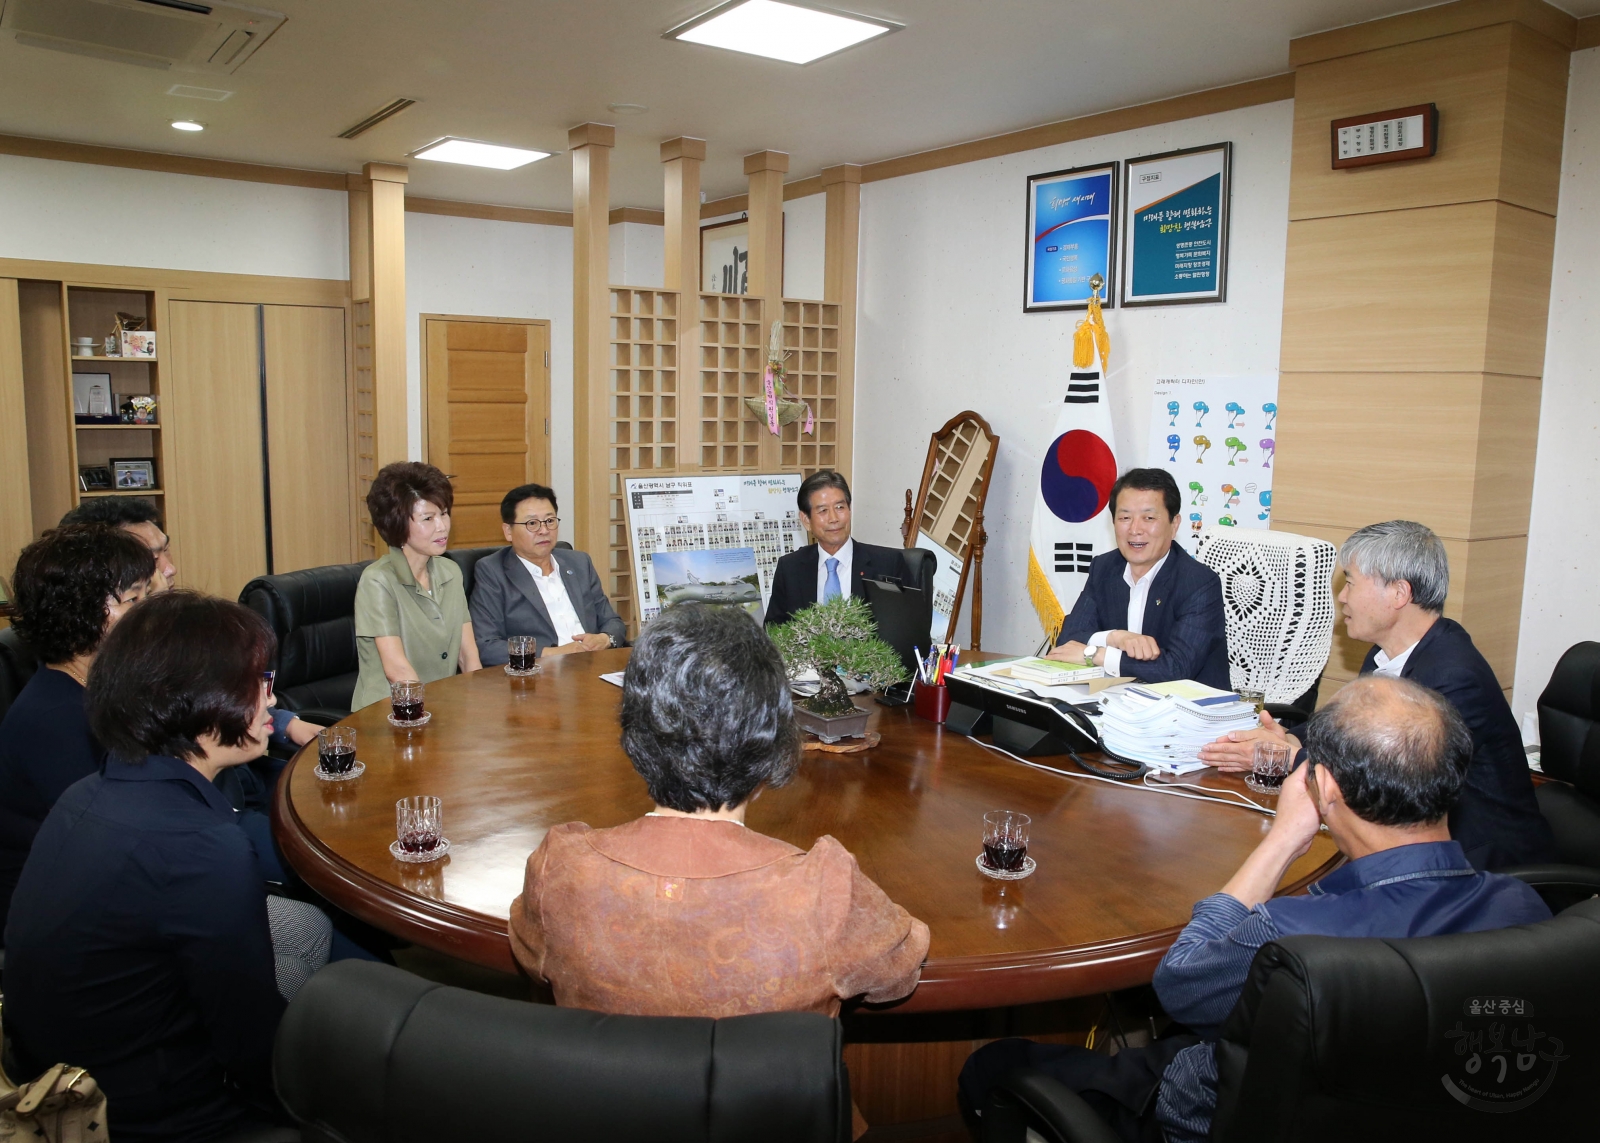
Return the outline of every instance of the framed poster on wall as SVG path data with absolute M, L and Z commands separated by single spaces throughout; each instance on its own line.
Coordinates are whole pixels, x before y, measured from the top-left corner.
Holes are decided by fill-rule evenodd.
M 1231 142 L 1124 161 L 1123 227 L 1124 263 L 1121 297 L 1123 306 L 1183 304 L 1226 301 Z
M 701 263 L 704 288 L 707 292 L 742 295 L 748 293 L 749 251 L 749 224 L 747 216 L 701 227 Z
M 1029 176 L 1027 194 L 1028 243 L 1025 264 L 1025 312 L 1085 309 L 1090 292 L 1089 279 L 1097 273 L 1105 280 L 1102 304 L 1113 305 L 1116 298 L 1114 224 L 1116 216 L 1117 166 L 1116 162 Z

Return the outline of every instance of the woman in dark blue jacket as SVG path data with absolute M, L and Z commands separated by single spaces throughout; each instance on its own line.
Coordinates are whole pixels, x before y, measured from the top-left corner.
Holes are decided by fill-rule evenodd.
M 26 1076 L 61 1060 L 87 1069 L 107 1095 L 118 1142 L 209 1143 L 279 1116 L 271 1090 L 270 1055 L 284 1003 L 277 980 L 268 906 L 249 841 L 213 780 L 220 771 L 260 756 L 270 730 L 268 667 L 274 638 L 259 615 L 221 599 L 174 590 L 134 606 L 105 638 L 89 674 L 86 703 L 92 733 L 109 751 L 103 771 L 82 779 L 61 794 L 39 831 L 15 891 L 5 935 L 5 1030 Z
M 106 755 L 89 731 L 84 709 L 84 685 L 102 637 L 128 608 L 145 597 L 156 565 L 148 548 L 126 531 L 100 523 L 56 528 L 22 550 L 15 568 L 16 628 L 45 666 L 34 674 L 0 722 L 0 927 L 4 922 L 16 883 L 38 830 L 53 804 L 70 785 L 98 770 Z

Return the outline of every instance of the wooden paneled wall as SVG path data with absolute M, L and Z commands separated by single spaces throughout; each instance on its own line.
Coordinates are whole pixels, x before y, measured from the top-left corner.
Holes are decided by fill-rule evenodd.
M 1295 116 L 1280 377 L 1275 526 L 1340 542 L 1364 523 L 1399 517 L 1420 520 L 1444 538 L 1453 578 L 1445 614 L 1464 623 L 1508 689 L 1514 667 L 1529 516 L 1563 132 L 1568 53 L 1543 4 L 1455 4 L 1295 41 Z M 1439 153 L 1430 159 L 1337 171 L 1330 167 L 1330 120 L 1430 101 L 1440 108 Z M 1356 673 L 1367 646 L 1346 639 L 1340 625 L 1323 698 Z

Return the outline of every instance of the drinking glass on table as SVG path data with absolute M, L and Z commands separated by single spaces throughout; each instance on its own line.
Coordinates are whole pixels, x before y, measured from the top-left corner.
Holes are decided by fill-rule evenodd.
M 1238 688 L 1237 693 L 1242 701 L 1252 704 L 1258 717 L 1263 712 L 1266 700 L 1264 691 L 1251 688 Z
M 1031 819 L 1028 815 L 1013 811 L 990 811 L 984 815 L 984 829 L 983 842 L 985 863 L 989 868 L 1003 872 L 1015 872 L 1022 869 L 1026 857 Z
M 424 684 L 419 681 L 408 680 L 391 683 L 391 692 L 393 715 L 397 721 L 405 723 L 416 723 L 424 717 Z
M 1290 769 L 1290 748 L 1286 743 L 1269 740 L 1258 740 L 1254 743 L 1252 773 L 1245 778 L 1248 788 L 1260 793 L 1278 794 Z
M 319 731 L 317 737 L 320 769 L 327 775 L 336 776 L 349 773 L 356 763 L 357 729 L 349 726 L 331 726 Z
M 396 802 L 397 843 L 405 854 L 421 856 L 431 853 L 438 847 L 442 838 L 442 802 L 438 796 L 414 796 L 400 799 Z
M 505 669 L 506 674 L 516 677 L 530 676 L 540 671 L 537 642 L 533 636 L 515 635 L 507 638 L 508 660 Z

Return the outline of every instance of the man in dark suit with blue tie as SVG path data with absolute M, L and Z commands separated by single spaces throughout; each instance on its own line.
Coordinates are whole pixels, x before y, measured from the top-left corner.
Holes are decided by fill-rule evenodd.
M 863 579 L 904 581 L 906 573 L 902 550 L 854 541 L 851 536 L 851 494 L 844 476 L 832 470 L 819 470 L 801 484 L 797 497 L 799 511 L 814 542 L 780 558 L 774 572 L 764 623 L 769 626 L 785 623 L 803 608 L 843 595 L 866 598 Z
M 1344 544 L 1338 557 L 1346 582 L 1338 598 L 1349 638 L 1372 642 L 1360 672 L 1407 679 L 1438 692 L 1453 705 L 1472 734 L 1473 753 L 1458 800 L 1449 813 L 1449 830 L 1477 870 L 1558 861 L 1554 835 L 1539 809 L 1516 721 L 1494 672 L 1460 624 L 1441 615 L 1449 587 L 1449 563 L 1443 543 L 1428 527 L 1414 521 L 1393 520 L 1360 528 Z M 1200 759 L 1223 770 L 1249 771 L 1255 739 L 1269 737 L 1285 741 L 1298 753 L 1301 744 L 1264 713 L 1260 730 L 1232 733 L 1201 749 Z
M 1112 676 L 1130 676 L 1149 683 L 1189 678 L 1222 690 L 1230 687 L 1221 583 L 1217 575 L 1173 543 L 1180 527 L 1181 495 L 1171 474 L 1160 468 L 1133 468 L 1114 483 L 1109 497 L 1118 550 L 1100 555 L 1091 562 L 1088 578 L 1048 657 L 1102 667 Z

